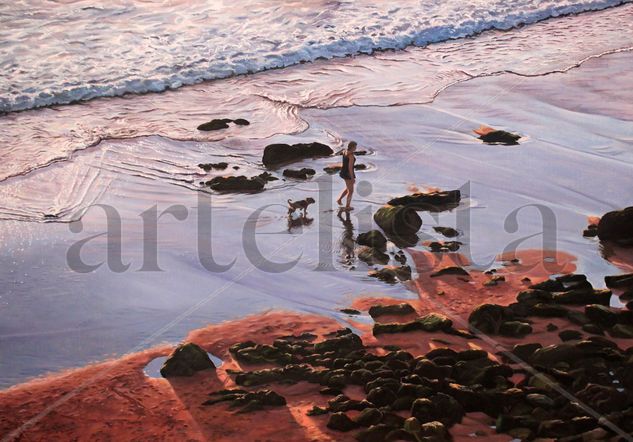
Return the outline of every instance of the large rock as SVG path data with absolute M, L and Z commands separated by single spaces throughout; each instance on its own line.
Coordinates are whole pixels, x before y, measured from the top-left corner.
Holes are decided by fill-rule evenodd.
M 457 207 L 461 198 L 461 194 L 459 190 L 452 190 L 448 191 L 439 191 L 427 193 L 417 193 L 395 198 L 389 201 L 388 204 L 392 206 L 407 206 L 417 210 L 440 211 L 448 210 Z
M 206 182 L 205 185 L 214 190 L 228 192 L 243 192 L 258 191 L 263 190 L 265 181 L 258 177 L 248 177 L 242 175 L 238 176 L 218 176 Z
M 375 222 L 390 236 L 405 236 L 417 233 L 422 225 L 422 220 L 418 214 L 411 208 L 399 205 L 387 205 L 380 208 L 374 215 Z
M 600 220 L 598 224 L 598 237 L 604 241 L 612 241 L 624 245 L 629 245 L 633 244 L 633 206 L 627 208 L 606 213 Z
M 330 147 L 324 144 L 316 142 L 310 143 L 300 143 L 292 145 L 284 144 L 273 144 L 266 146 L 264 152 L 262 160 L 263 164 L 267 167 L 274 167 L 282 164 L 296 161 L 307 158 L 324 157 L 332 155 L 333 151 Z
M 206 351 L 194 343 L 186 343 L 180 345 L 172 352 L 164 363 L 160 370 L 161 375 L 166 378 L 170 377 L 187 376 L 192 376 L 195 372 L 207 369 L 216 369 L 213 363 L 210 359 Z

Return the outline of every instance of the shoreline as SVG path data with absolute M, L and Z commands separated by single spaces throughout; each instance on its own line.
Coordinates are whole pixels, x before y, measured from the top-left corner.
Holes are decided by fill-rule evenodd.
M 63 437 L 129 440 L 144 438 L 228 441 L 237 438 L 270 438 L 282 431 L 285 439 L 291 441 L 353 440 L 354 433 L 343 433 L 326 427 L 327 416 L 311 416 L 306 413 L 314 406 L 327 407 L 328 396 L 319 393 L 320 386 L 301 382 L 265 382 L 263 386 L 271 389 L 286 398 L 287 406 L 241 414 L 221 404 L 209 407 L 201 405 L 212 391 L 236 388 L 234 370 L 252 371 L 276 367 L 275 363 L 240 363 L 228 349 L 247 338 L 259 344 L 271 344 L 279 337 L 311 333 L 320 341 L 346 325 L 319 315 L 272 311 L 191 331 L 183 342 L 193 342 L 222 359 L 222 365 L 213 371 L 205 370 L 191 376 L 163 379 L 152 378 L 143 373 L 143 368 L 156 357 L 166 355 L 175 347 L 164 345 L 110 360 L 32 380 L 0 392 L 0 405 L 5 411 L 0 418 L 0 432 L 5 434 L 3 441 Z M 506 280 L 490 288 L 482 284 L 491 277 L 482 272 L 471 271 L 469 281 L 461 281 L 459 277 L 447 276 L 437 279 L 443 292 L 441 309 L 422 298 L 406 302 L 416 309 L 415 313 L 380 315 L 375 323 L 403 324 L 428 312 L 440 312 L 465 319 L 477 301 L 463 305 L 450 303 L 470 296 L 474 287 L 487 295 L 478 300 L 506 305 L 527 285 L 547 280 L 553 268 L 547 251 L 518 252 L 519 265 L 500 268 L 496 275 L 504 275 Z M 388 356 L 394 347 L 418 357 L 434 349 L 447 348 L 457 351 L 484 349 L 495 362 L 502 353 L 511 351 L 513 345 L 537 341 L 543 346 L 560 343 L 559 330 L 574 330 L 567 320 L 545 317 L 533 323 L 534 331 L 523 337 L 491 337 L 492 341 L 471 340 L 438 331 L 413 331 L 378 335 L 366 321 L 357 322 L 355 315 L 348 315 L 348 326 L 358 330 L 366 349 L 379 356 Z M 507 434 L 497 434 L 493 428 L 495 419 L 478 412 L 468 412 L 450 430 L 454 441 L 472 440 L 474 436 L 488 440 L 511 440 Z M 412 285 L 424 284 L 433 270 L 446 267 L 447 261 L 464 263 L 457 253 L 431 268 L 419 257 L 413 259 L 420 276 Z M 398 305 L 402 300 L 391 298 L 357 298 L 351 306 L 363 311 L 374 305 Z M 556 275 L 574 274 L 573 257 L 558 253 Z M 359 400 L 364 396 L 356 386 L 343 388 L 345 395 Z M 608 337 L 622 348 L 632 342 L 627 339 Z M 258 418 L 258 426 L 247 425 L 254 418 Z M 349 416 L 356 420 L 360 414 L 352 411 Z M 245 387 L 251 392 L 263 387 Z M 552 323 L 557 329 L 549 330 Z

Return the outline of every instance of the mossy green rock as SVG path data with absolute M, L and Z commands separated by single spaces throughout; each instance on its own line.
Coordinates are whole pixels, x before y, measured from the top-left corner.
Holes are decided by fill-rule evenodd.
M 170 355 L 164 363 L 160 370 L 161 375 L 166 378 L 171 377 L 188 376 L 192 376 L 195 372 L 207 369 L 216 369 L 213 363 L 210 359 L 206 351 L 194 343 L 186 343 L 178 346 Z

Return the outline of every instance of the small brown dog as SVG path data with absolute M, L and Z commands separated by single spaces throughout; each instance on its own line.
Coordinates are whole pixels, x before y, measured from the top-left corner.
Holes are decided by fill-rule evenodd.
M 315 203 L 314 199 L 310 197 L 306 198 L 306 199 L 293 202 L 292 200 L 288 199 L 288 215 L 291 215 L 298 209 L 303 211 L 303 216 L 306 216 L 307 212 L 308 205 Z

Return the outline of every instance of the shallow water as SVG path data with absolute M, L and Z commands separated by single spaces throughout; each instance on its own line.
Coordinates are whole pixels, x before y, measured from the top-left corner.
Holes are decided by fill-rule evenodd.
M 282 308 L 346 318 L 336 309 L 348 306 L 356 296 L 417 297 L 400 285 L 390 286 L 366 277 L 368 266 L 347 258 L 349 238 L 371 227 L 370 213 L 391 197 L 404 194 L 414 187 L 463 188 L 465 198 L 458 209 L 435 216 L 424 212 L 421 239 L 443 239 L 431 228 L 436 225 L 457 226 L 464 233 L 459 239 L 476 266 L 485 267 L 512 242 L 537 234 L 519 244 L 519 248 L 544 248 L 542 230 L 555 233 L 554 246 L 578 257 L 578 272 L 587 273 L 594 286 L 603 287 L 602 277 L 619 271 L 601 257 L 598 241 L 581 237 L 589 216 L 629 204 L 627 191 L 633 183 L 633 126 L 631 76 L 632 53 L 626 51 L 587 60 L 580 68 L 538 77 L 511 74 L 482 76 L 446 88 L 431 104 L 427 95 L 413 93 L 419 80 L 405 59 L 426 58 L 432 48 L 308 65 L 161 94 L 105 100 L 6 116 L 4 121 L 24 122 L 10 130 L 23 136 L 41 127 L 41 139 L 48 143 L 8 147 L 13 162 L 4 162 L 3 171 L 17 170 L 31 158 L 34 170 L 0 182 L 1 204 L 0 240 L 2 244 L 0 315 L 1 386 L 9 386 L 30 377 L 183 338 L 190 329 L 269 309 Z M 241 169 L 227 173 L 254 175 L 264 170 L 260 163 L 263 146 L 273 142 L 323 141 L 336 148 L 352 138 L 373 154 L 357 158 L 371 168 L 358 174 L 359 188 L 349 220 L 332 210 L 334 195 L 342 187 L 339 179 L 321 172 L 333 159 L 299 162 L 296 167 L 314 167 L 320 174 L 308 182 L 275 180 L 261 194 L 223 195 L 199 193 L 199 181 L 211 177 L 196 166 L 201 162 L 227 161 Z M 507 46 L 481 36 L 484 47 L 462 51 L 478 39 L 455 42 L 453 58 L 490 48 L 490 59 L 503 60 L 518 71 L 535 68 L 534 59 L 549 60 L 560 43 L 520 51 L 521 44 Z M 627 42 L 627 27 L 621 27 L 622 41 L 593 45 L 609 32 L 627 6 L 594 14 L 598 28 L 580 49 L 568 43 L 565 59 L 616 48 Z M 91 203 L 113 206 L 121 218 L 121 231 L 89 240 L 80 251 L 85 265 L 103 265 L 86 274 L 67 255 L 73 244 L 108 230 L 104 210 Z M 108 139 L 84 150 L 85 136 L 69 137 L 67 120 L 90 131 L 104 121 L 106 130 L 128 130 L 133 139 Z M 484 146 L 471 132 L 481 124 L 515 131 L 524 136 L 519 146 Z M 285 200 L 313 196 L 318 202 L 308 210 L 312 224 L 288 229 Z M 207 134 L 194 134 L 193 127 L 217 115 L 252 119 L 251 126 Z M 171 207 L 181 220 L 168 213 L 160 218 L 155 240 L 143 220 L 156 204 L 159 213 Z M 511 212 L 532 203 L 555 215 L 544 223 L 536 207 L 520 209 L 515 232 L 508 220 Z M 372 73 L 357 89 L 344 86 L 365 64 Z M 338 89 L 342 106 L 316 104 L 311 97 L 334 97 Z M 211 234 L 204 231 L 201 207 L 211 207 Z M 208 271 L 211 257 L 220 264 L 236 263 L 226 272 Z M 562 18 L 570 31 L 588 16 Z M 159 271 L 152 271 L 151 245 L 157 244 Z M 65 159 L 37 169 L 38 160 L 45 164 L 52 153 Z M 289 102 L 258 98 L 256 92 L 263 91 Z M 299 259 L 292 268 L 278 273 L 279 264 Z M 373 80 L 388 76 L 393 88 Z M 121 263 L 117 262 L 116 246 L 121 243 Z M 197 241 L 211 239 L 211 250 Z M 274 264 L 258 260 L 258 251 Z M 218 105 L 209 112 L 208 102 Z M 530 32 L 528 27 L 514 33 Z

